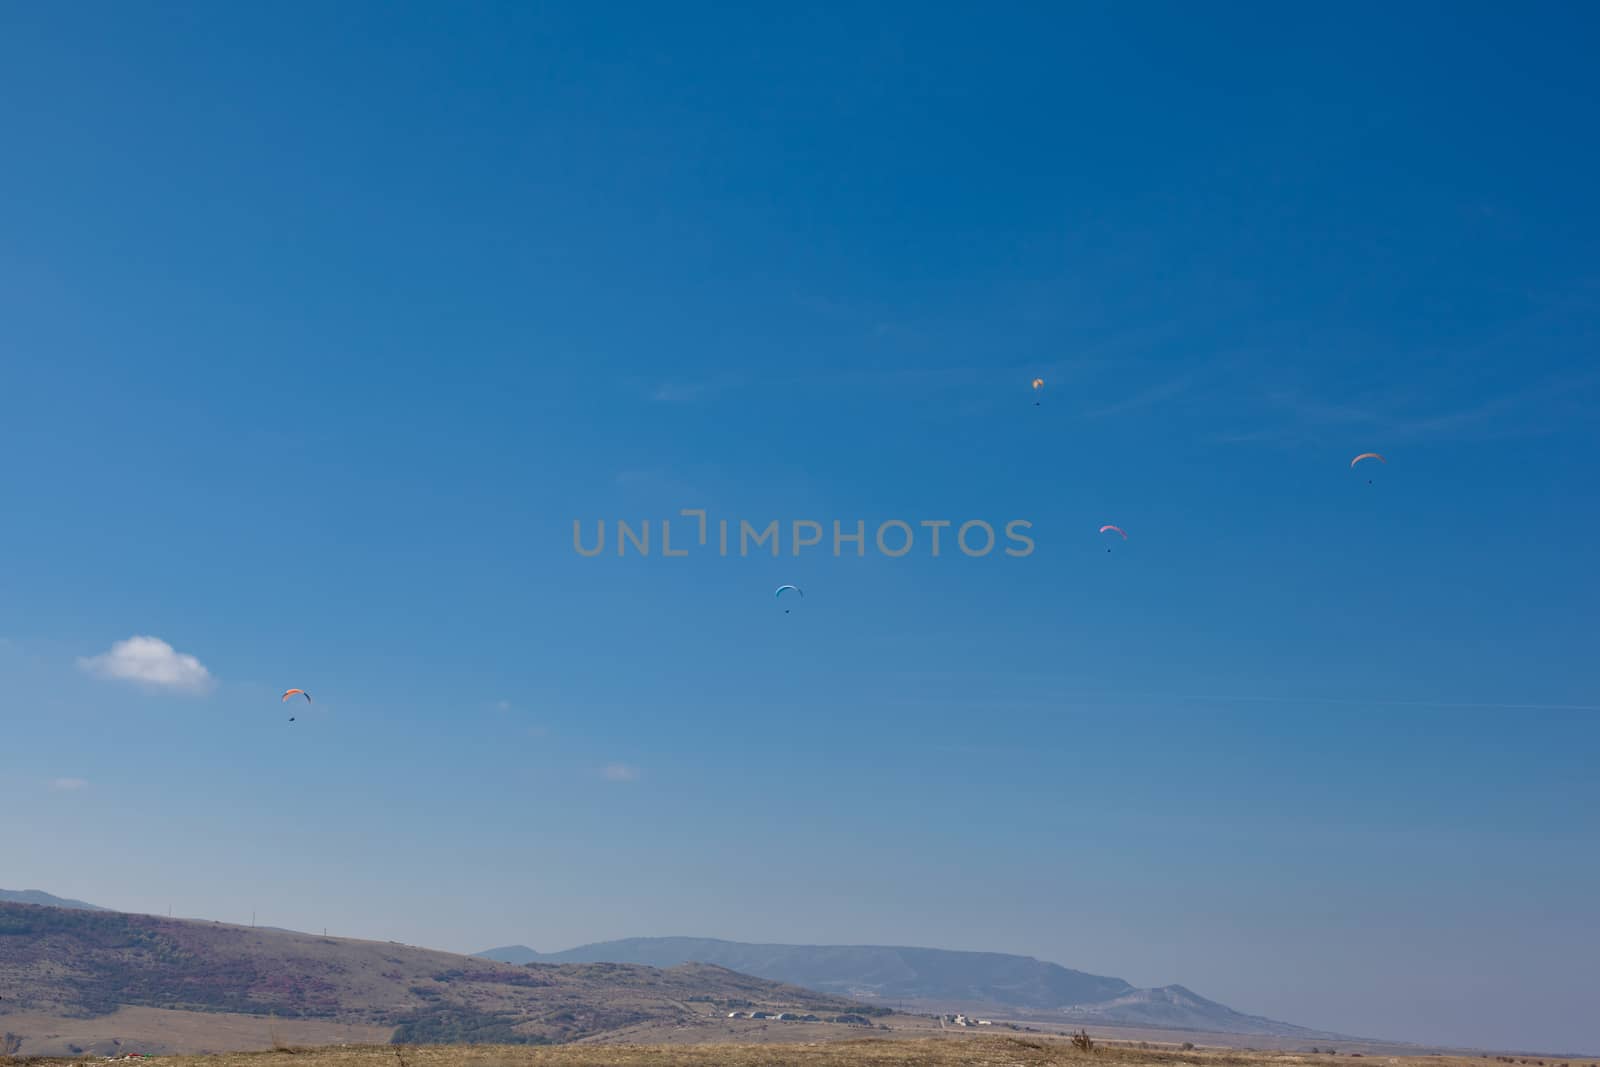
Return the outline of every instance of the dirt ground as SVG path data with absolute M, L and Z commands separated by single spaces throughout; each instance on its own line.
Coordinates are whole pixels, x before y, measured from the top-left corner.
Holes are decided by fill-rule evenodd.
M 1163 1050 L 1101 1045 L 1086 1053 L 1060 1037 L 983 1035 L 910 1040 L 885 1037 L 792 1044 L 577 1044 L 554 1046 L 339 1046 L 316 1048 L 287 1048 L 264 1052 L 154 1057 L 161 1067 L 936 1067 L 1092 1067 L 1354 1067 L 1348 1060 L 1364 1059 L 1378 1067 L 1483 1067 L 1505 1063 L 1508 1058 L 1429 1056 L 1405 1057 L 1337 1056 L 1215 1049 Z M 1527 1059 L 1528 1067 L 1590 1067 L 1589 1061 L 1546 1059 Z M 37 1060 L 38 1067 L 46 1067 L 53 1061 Z

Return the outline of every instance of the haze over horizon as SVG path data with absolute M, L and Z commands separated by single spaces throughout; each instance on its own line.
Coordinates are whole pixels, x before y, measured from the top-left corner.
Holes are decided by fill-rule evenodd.
M 1181 984 L 1240 1011 L 1346 1033 L 1464 1046 L 1600 1051 L 1593 973 L 1600 951 L 1600 657 L 1595 656 L 1600 465 L 1600 168 L 1588 129 L 1600 101 L 1600 9 L 1182 7 L 977 12 L 922 4 L 803 11 L 353 4 L 285 11 L 178 3 L 97 9 L 15 5 L 0 11 L 0 179 L 0 492 L 0 802 L 10 817 L 0 882 L 120 908 L 396 940 L 461 952 L 679 934 L 762 942 L 913 945 L 1017 953 L 1147 986 Z M 660 521 L 688 545 L 694 507 L 716 519 L 823 523 L 825 546 L 799 554 L 661 557 Z M 1030 524 L 1031 556 L 915 551 L 887 559 L 871 531 L 888 520 Z M 576 554 L 573 520 L 653 524 L 651 557 Z M 834 521 L 867 523 L 865 556 L 828 551 Z

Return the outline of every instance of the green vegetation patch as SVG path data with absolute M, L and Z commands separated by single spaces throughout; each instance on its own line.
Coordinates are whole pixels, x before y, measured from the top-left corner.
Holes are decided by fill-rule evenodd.
M 391 1039 L 393 1045 L 444 1045 L 467 1044 L 528 1045 L 550 1044 L 549 1039 L 541 1035 L 530 1035 L 516 1031 L 517 1017 L 511 1013 L 484 1012 L 458 1007 L 440 1007 L 421 1010 L 402 1018 Z

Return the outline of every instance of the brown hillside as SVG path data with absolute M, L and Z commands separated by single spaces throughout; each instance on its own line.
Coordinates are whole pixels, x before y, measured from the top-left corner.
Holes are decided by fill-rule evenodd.
M 828 1017 L 867 1010 L 854 1002 L 701 964 L 663 969 L 621 964 L 513 965 L 401 945 L 193 921 L 0 903 L 0 1029 L 22 1034 L 27 1052 L 70 1052 L 73 1045 L 97 1051 L 151 1010 L 184 1013 L 141 1040 L 141 1052 L 257 1047 L 300 1039 L 370 1041 L 378 1034 L 409 1042 L 556 1043 L 644 1025 L 669 1026 L 721 1016 L 735 1009 L 799 1012 Z M 260 1037 L 240 1038 L 252 1018 L 267 1022 Z

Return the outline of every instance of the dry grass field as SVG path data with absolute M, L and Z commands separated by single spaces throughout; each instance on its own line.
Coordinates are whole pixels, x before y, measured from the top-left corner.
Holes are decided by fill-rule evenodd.
M 1481 1067 L 1506 1061 L 1495 1057 L 1357 1057 L 1209 1049 L 1183 1050 L 1100 1045 L 1088 1053 L 1075 1048 L 1065 1038 L 984 1036 L 956 1040 L 938 1037 L 921 1039 L 867 1038 L 799 1044 L 760 1044 L 738 1043 L 670 1045 L 580 1044 L 557 1046 L 361 1046 L 284 1049 L 266 1052 L 160 1057 L 160 1067 L 603 1067 L 969 1067 L 1339 1067 L 1353 1067 L 1347 1061 L 1358 1058 L 1383 1067 Z M 1589 1062 L 1545 1058 L 1511 1061 L 1547 1067 L 1589 1067 Z M 80 1060 L 31 1060 L 33 1067 L 84 1062 Z
M 19 1035 L 19 1052 L 24 1056 L 64 1056 L 79 1048 L 87 1056 L 104 1057 L 128 1052 L 157 1053 L 174 1050 L 270 1049 L 277 1045 L 320 1046 L 347 1044 L 385 1044 L 394 1028 L 321 1019 L 282 1019 L 237 1013 L 198 1013 L 127 1005 L 105 1016 L 81 1018 L 45 1013 L 13 1013 L 0 1015 L 0 1031 Z

